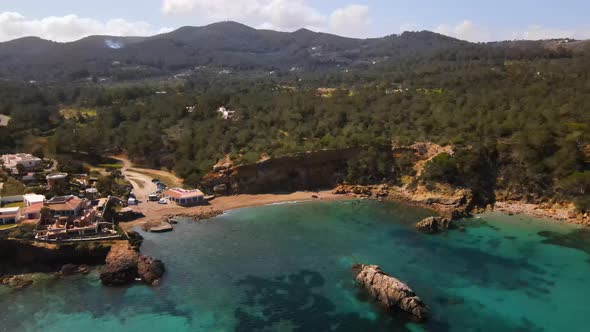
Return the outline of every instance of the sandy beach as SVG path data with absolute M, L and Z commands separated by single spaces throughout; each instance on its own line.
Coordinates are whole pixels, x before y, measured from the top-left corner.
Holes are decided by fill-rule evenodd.
M 192 207 L 187 208 L 178 206 L 173 203 L 162 205 L 155 202 L 150 202 L 144 201 L 138 205 L 131 207 L 134 211 L 143 213 L 146 216 L 131 222 L 120 223 L 121 227 L 127 231 L 131 230 L 135 227 L 140 227 L 146 223 L 155 223 L 159 222 L 165 217 L 173 215 L 199 215 L 212 210 L 225 211 L 242 208 L 260 206 L 279 203 L 294 202 L 317 201 L 330 201 L 346 199 L 352 198 L 347 195 L 338 195 L 334 194 L 330 191 L 313 192 L 309 191 L 302 191 L 285 194 L 261 194 L 255 195 L 243 194 L 239 195 L 218 197 L 209 202 L 209 205 Z

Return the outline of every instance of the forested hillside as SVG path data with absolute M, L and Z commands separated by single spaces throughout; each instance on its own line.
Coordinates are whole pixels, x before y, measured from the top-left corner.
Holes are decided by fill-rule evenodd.
M 218 159 L 229 153 L 238 162 L 256 161 L 264 155 L 275 156 L 316 149 L 368 146 L 366 155 L 351 163 L 348 180 L 361 182 L 396 181 L 407 171 L 403 161 L 385 159 L 377 146 L 427 141 L 457 146 L 456 155 L 434 159 L 423 180 L 441 181 L 474 189 L 482 203 L 492 201 L 495 188 L 535 198 L 573 199 L 582 210 L 590 209 L 590 52 L 582 47 L 574 52 L 564 47 L 551 47 L 539 42 L 472 44 L 449 40 L 456 45 L 450 48 L 420 50 L 420 57 L 401 57 L 345 70 L 291 72 L 280 76 L 232 75 L 204 72 L 173 81 L 113 84 L 88 83 L 44 84 L 4 83 L 0 91 L 0 113 L 13 117 L 8 127 L 0 127 L 0 148 L 5 151 L 26 150 L 60 156 L 76 151 L 99 155 L 125 151 L 132 159 L 150 166 L 171 168 L 191 184 L 196 184 Z M 232 119 L 224 120 L 216 110 L 223 105 L 236 113 Z M 196 32 L 189 30 L 175 32 L 190 41 Z M 270 40 L 283 36 L 268 32 Z M 290 38 L 309 34 L 302 30 Z M 337 39 L 344 44 L 355 40 Z

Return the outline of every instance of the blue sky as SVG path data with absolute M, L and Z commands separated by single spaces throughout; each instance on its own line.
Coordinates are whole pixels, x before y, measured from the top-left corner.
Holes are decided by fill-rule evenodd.
M 0 40 L 7 40 L 28 35 L 37 35 L 44 38 L 61 41 L 74 40 L 91 34 L 144 35 L 167 31 L 185 25 L 202 25 L 221 20 L 234 20 L 259 28 L 268 28 L 288 31 L 303 27 L 354 37 L 376 37 L 408 30 L 431 30 L 473 41 L 484 41 L 504 39 L 534 39 L 563 37 L 590 38 L 590 21 L 587 14 L 590 10 L 590 0 L 572 0 L 553 1 L 545 0 L 507 0 L 485 1 L 453 0 L 440 1 L 434 0 L 401 1 L 397 0 L 344 1 L 328 0 L 320 1 L 298 0 L 71 0 L 41 1 L 37 0 L 3 0 L 0 4 Z

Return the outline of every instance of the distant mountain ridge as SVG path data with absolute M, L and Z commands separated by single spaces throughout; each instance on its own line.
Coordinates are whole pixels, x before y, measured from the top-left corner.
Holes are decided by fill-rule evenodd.
M 294 67 L 309 70 L 331 69 L 339 67 L 407 57 L 428 56 L 445 49 L 475 44 L 428 31 L 410 32 L 378 38 L 362 39 L 344 37 L 302 29 L 290 33 L 267 30 L 258 30 L 236 22 L 220 22 L 201 27 L 183 27 L 171 32 L 148 37 L 91 36 L 72 42 L 62 43 L 54 42 L 35 37 L 27 37 L 0 43 L 0 79 L 45 80 L 81 79 L 89 77 L 109 77 L 115 75 L 124 77 L 166 75 L 199 66 L 207 66 L 232 70 L 289 70 Z

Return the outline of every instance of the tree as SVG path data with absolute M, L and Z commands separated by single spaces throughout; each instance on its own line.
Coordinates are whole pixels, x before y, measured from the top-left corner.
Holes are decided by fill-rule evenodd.
M 457 179 L 458 172 L 458 168 L 456 160 L 452 156 L 447 153 L 441 153 L 429 161 L 425 166 L 422 176 L 422 180 L 429 182 L 440 182 L 452 184 L 456 183 Z

